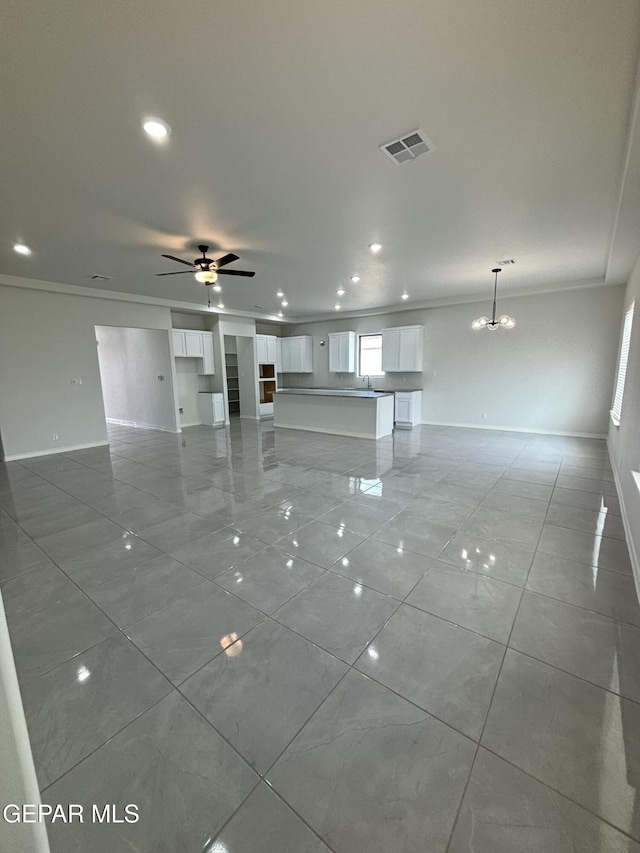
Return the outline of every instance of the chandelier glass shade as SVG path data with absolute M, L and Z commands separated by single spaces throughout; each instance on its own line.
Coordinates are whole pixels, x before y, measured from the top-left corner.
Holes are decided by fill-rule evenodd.
M 471 325 L 473 330 L 479 330 L 484 329 L 495 330 L 499 328 L 508 329 L 513 329 L 516 323 L 515 319 L 505 313 L 496 319 L 497 277 L 502 268 L 494 268 L 491 272 L 495 274 L 493 305 L 492 314 L 491 318 L 483 316 L 473 321 Z
M 195 274 L 196 280 L 204 284 L 211 284 L 215 283 L 218 277 L 217 273 L 213 270 L 201 270 Z

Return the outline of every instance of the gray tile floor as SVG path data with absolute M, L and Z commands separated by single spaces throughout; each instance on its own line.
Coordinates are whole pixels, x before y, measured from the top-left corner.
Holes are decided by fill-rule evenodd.
M 640 615 L 611 468 L 603 441 L 424 426 L 375 442 L 273 429 L 272 424 L 235 423 L 227 431 L 195 426 L 178 435 L 110 427 L 111 447 L 0 464 L 0 579 L 43 800 L 49 802 L 138 804 L 138 824 L 55 824 L 49 829 L 53 853 L 383 853 L 640 853 Z

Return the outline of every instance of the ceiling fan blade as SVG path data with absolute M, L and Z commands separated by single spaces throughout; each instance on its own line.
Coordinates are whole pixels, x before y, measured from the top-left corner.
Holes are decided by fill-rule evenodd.
M 239 259 L 238 255 L 231 253 L 229 253 L 214 262 L 217 269 L 221 267 Z
M 192 274 L 196 272 L 196 270 L 190 270 L 188 271 L 167 272 L 156 274 L 156 276 L 176 275 L 177 274 Z
M 162 257 L 181 263 L 185 264 L 191 267 L 193 267 L 193 263 L 184 260 L 176 257 L 164 254 L 163 253 Z
M 255 272 L 250 271 L 234 270 L 224 270 L 217 269 L 218 274 L 222 274 L 240 276 L 251 277 L 255 276 Z

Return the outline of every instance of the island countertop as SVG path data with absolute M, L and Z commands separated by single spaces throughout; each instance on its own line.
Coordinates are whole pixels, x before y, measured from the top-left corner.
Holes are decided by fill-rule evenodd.
M 297 389 L 278 389 L 276 395 L 286 394 L 291 395 L 325 396 L 367 398 L 378 398 L 388 396 L 392 396 L 394 392 L 390 391 L 381 391 L 370 389 L 356 390 L 358 389 L 315 389 L 311 388 Z

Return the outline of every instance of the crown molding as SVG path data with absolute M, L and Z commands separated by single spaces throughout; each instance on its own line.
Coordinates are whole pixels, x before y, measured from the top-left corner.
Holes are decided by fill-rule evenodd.
M 310 315 L 294 318 L 288 318 L 287 323 L 304 324 L 339 319 L 346 319 L 391 314 L 444 307 L 462 304 L 474 304 L 486 303 L 490 298 L 490 294 L 480 297 L 476 294 L 453 297 L 445 297 L 436 299 L 382 306 L 371 309 L 348 311 L 332 312 L 315 315 Z M 553 283 L 532 288 L 526 288 L 515 290 L 500 290 L 500 301 L 524 297 L 553 294 L 558 292 L 585 289 L 606 286 L 616 286 L 607 284 L 603 276 L 598 278 L 581 280 L 570 282 Z
M 108 291 L 97 288 L 84 288 L 79 286 L 0 274 L 0 286 L 4 286 L 74 296 L 148 305 L 152 307 L 162 307 L 179 312 L 206 315 L 215 315 L 223 317 L 230 317 L 237 316 L 280 324 L 297 322 L 292 318 L 281 318 L 274 314 L 250 312 L 239 310 L 211 308 L 190 302 L 184 302 L 140 295 L 119 291 Z

